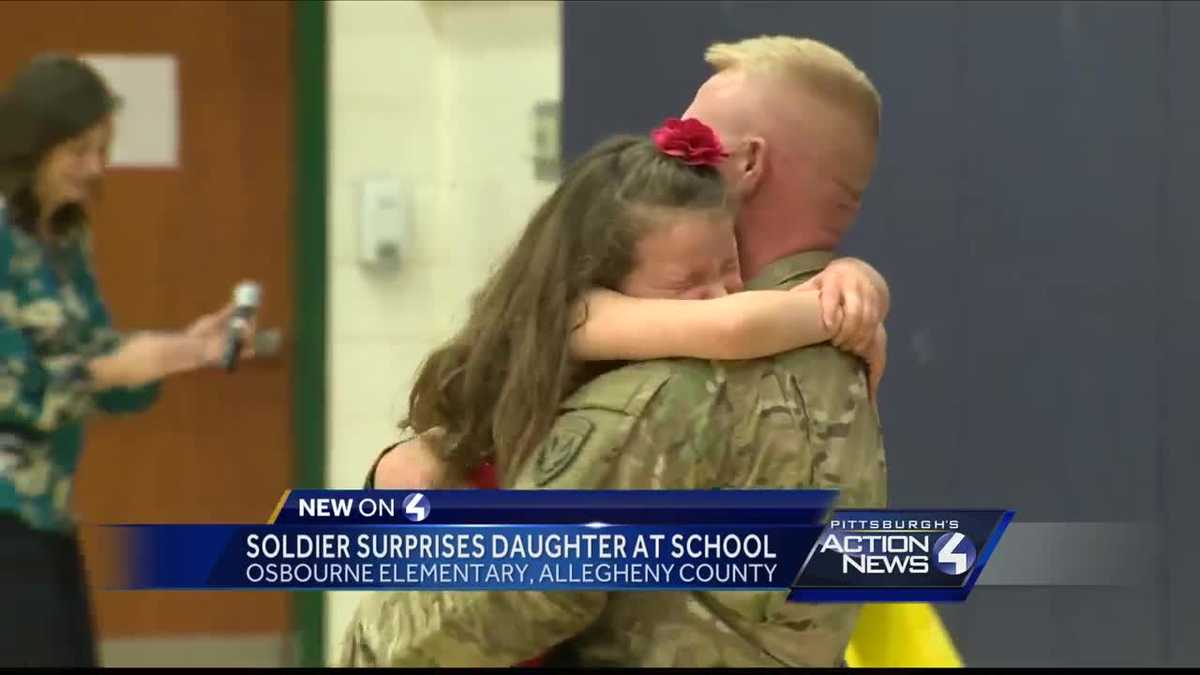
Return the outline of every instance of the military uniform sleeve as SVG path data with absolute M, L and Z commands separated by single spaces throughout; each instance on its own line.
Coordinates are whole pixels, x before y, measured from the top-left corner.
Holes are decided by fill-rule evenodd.
M 792 373 L 803 372 L 805 378 L 795 377 L 795 385 L 805 411 L 804 420 L 808 437 L 813 487 L 839 489 L 838 508 L 887 508 L 887 465 L 880 419 L 868 396 L 866 373 L 859 361 L 829 347 L 803 351 L 794 360 Z
M 557 644 L 583 631 L 602 613 L 608 597 L 604 592 L 504 592 L 380 592 L 369 595 L 358 609 L 344 637 L 338 665 L 439 666 L 510 666 L 539 656 Z M 704 410 L 693 407 L 699 397 L 682 382 L 675 382 L 667 368 L 649 364 L 621 369 L 590 382 L 568 401 L 549 436 L 505 485 L 514 489 L 613 489 L 641 487 L 695 480 L 696 470 L 676 468 L 695 463 L 687 461 L 661 463 L 657 458 L 671 452 L 682 452 L 681 459 L 691 455 L 688 443 Z
M 567 400 L 550 436 L 523 466 L 512 487 L 530 489 L 687 489 L 713 487 L 727 448 L 727 437 L 721 427 L 728 414 L 722 403 L 723 386 L 706 362 L 686 359 L 643 362 L 595 379 L 578 395 Z
M 770 362 L 755 362 L 729 372 L 730 397 L 738 403 L 739 447 L 732 452 L 731 473 L 752 487 L 774 489 L 838 489 L 837 508 L 882 508 L 886 506 L 886 469 L 879 421 L 867 395 L 867 383 L 861 364 L 831 347 L 820 346 L 801 349 Z M 762 593 L 724 592 L 708 594 L 725 613 L 755 636 L 759 647 L 788 666 L 839 666 L 859 613 L 860 605 L 787 603 L 787 591 Z

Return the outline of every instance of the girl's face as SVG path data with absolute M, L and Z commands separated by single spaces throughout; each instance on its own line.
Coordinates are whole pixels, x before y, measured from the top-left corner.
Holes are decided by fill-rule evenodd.
M 667 211 L 658 224 L 636 244 L 634 268 L 617 290 L 628 296 L 654 298 L 703 299 L 718 297 L 742 290 L 742 284 L 732 215 L 697 212 Z
M 51 211 L 64 204 L 86 202 L 92 197 L 104 171 L 113 128 L 111 118 L 107 118 L 86 131 L 53 147 L 43 159 L 38 169 L 35 188 L 39 201 L 44 209 Z

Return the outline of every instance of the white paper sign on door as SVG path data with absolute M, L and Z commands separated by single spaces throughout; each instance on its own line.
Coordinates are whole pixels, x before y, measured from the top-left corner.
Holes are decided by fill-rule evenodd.
M 177 168 L 179 164 L 179 115 L 178 68 L 176 56 L 168 54 L 91 54 L 80 57 L 98 70 L 111 89 L 121 100 L 121 106 L 115 118 L 115 132 L 109 159 L 110 167 L 153 168 Z

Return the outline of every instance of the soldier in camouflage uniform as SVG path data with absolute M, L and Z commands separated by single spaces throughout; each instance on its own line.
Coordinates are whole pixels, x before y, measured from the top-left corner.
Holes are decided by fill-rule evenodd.
M 752 361 L 714 363 L 683 359 L 638 363 L 601 375 L 581 387 L 561 405 L 557 421 L 535 454 L 504 478 L 504 486 L 519 489 L 608 489 L 837 488 L 840 507 L 877 508 L 886 506 L 886 464 L 880 424 L 860 361 L 830 345 L 820 345 Z M 338 662 L 345 665 L 442 666 L 505 666 L 533 658 L 557 645 L 552 662 L 583 666 L 840 666 L 858 612 L 857 606 L 788 604 L 785 592 L 410 592 L 370 594 L 360 607 L 345 636 Z M 745 206 L 737 226 L 747 289 L 791 288 L 813 277 L 833 258 L 830 250 L 850 224 L 873 169 L 880 101 L 872 84 L 843 55 L 819 43 L 791 38 L 761 38 L 711 47 L 707 59 L 719 71 L 702 87 L 687 114 L 713 124 L 735 150 L 722 166 L 724 178 Z
M 130 336 L 115 332 L 93 276 L 89 233 L 84 208 L 102 173 L 112 126 L 114 99 L 99 76 L 79 60 L 62 56 L 43 56 L 29 64 L 0 96 L 0 589 L 6 608 L 0 615 L 0 666 L 90 666 L 96 663 L 87 595 L 69 500 L 83 442 L 82 422 L 93 413 L 135 412 L 149 407 L 157 396 L 160 378 L 218 362 L 231 309 L 201 318 L 189 330 Z
M 598 377 L 566 401 L 548 441 L 507 485 L 516 489 L 839 488 L 841 506 L 880 507 L 886 502 L 886 468 L 878 418 L 868 399 L 865 375 L 858 359 L 830 346 L 817 346 L 755 361 L 712 363 L 682 359 L 638 363 Z M 358 611 L 338 658 L 345 665 L 503 666 L 529 659 L 563 641 L 553 660 L 568 666 L 830 666 L 840 662 L 854 625 L 855 607 L 844 605 L 805 605 L 785 603 L 786 592 L 407 592 L 370 594 Z M 791 287 L 811 277 L 832 258 L 828 252 L 812 252 L 779 260 L 754 280 L 752 287 Z

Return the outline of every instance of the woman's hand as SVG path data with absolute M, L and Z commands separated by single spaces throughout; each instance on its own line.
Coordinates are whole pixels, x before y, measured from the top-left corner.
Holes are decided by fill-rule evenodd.
M 183 331 L 160 333 L 152 332 L 138 333 L 131 336 L 113 353 L 92 359 L 87 364 L 95 389 L 102 390 L 118 386 L 140 386 L 162 378 L 220 364 L 225 350 L 230 321 L 236 308 L 231 304 L 219 311 L 200 317 Z M 254 320 L 249 320 L 241 331 L 244 348 L 240 352 L 241 359 L 253 357 Z
M 831 262 L 823 271 L 808 281 L 792 289 L 798 291 L 819 291 L 822 310 L 822 318 L 827 328 L 834 333 L 832 345 L 860 355 L 865 355 L 876 338 L 877 330 L 890 309 L 890 292 L 885 280 L 873 267 L 863 261 L 853 258 L 841 258 Z
M 194 341 L 196 346 L 196 360 L 192 368 L 214 366 L 220 363 L 225 350 L 230 321 L 237 307 L 233 302 L 220 310 L 201 317 L 192 323 L 184 332 L 184 336 Z M 255 330 L 255 323 L 252 318 L 241 332 L 243 347 L 239 358 L 253 358 L 253 341 Z

